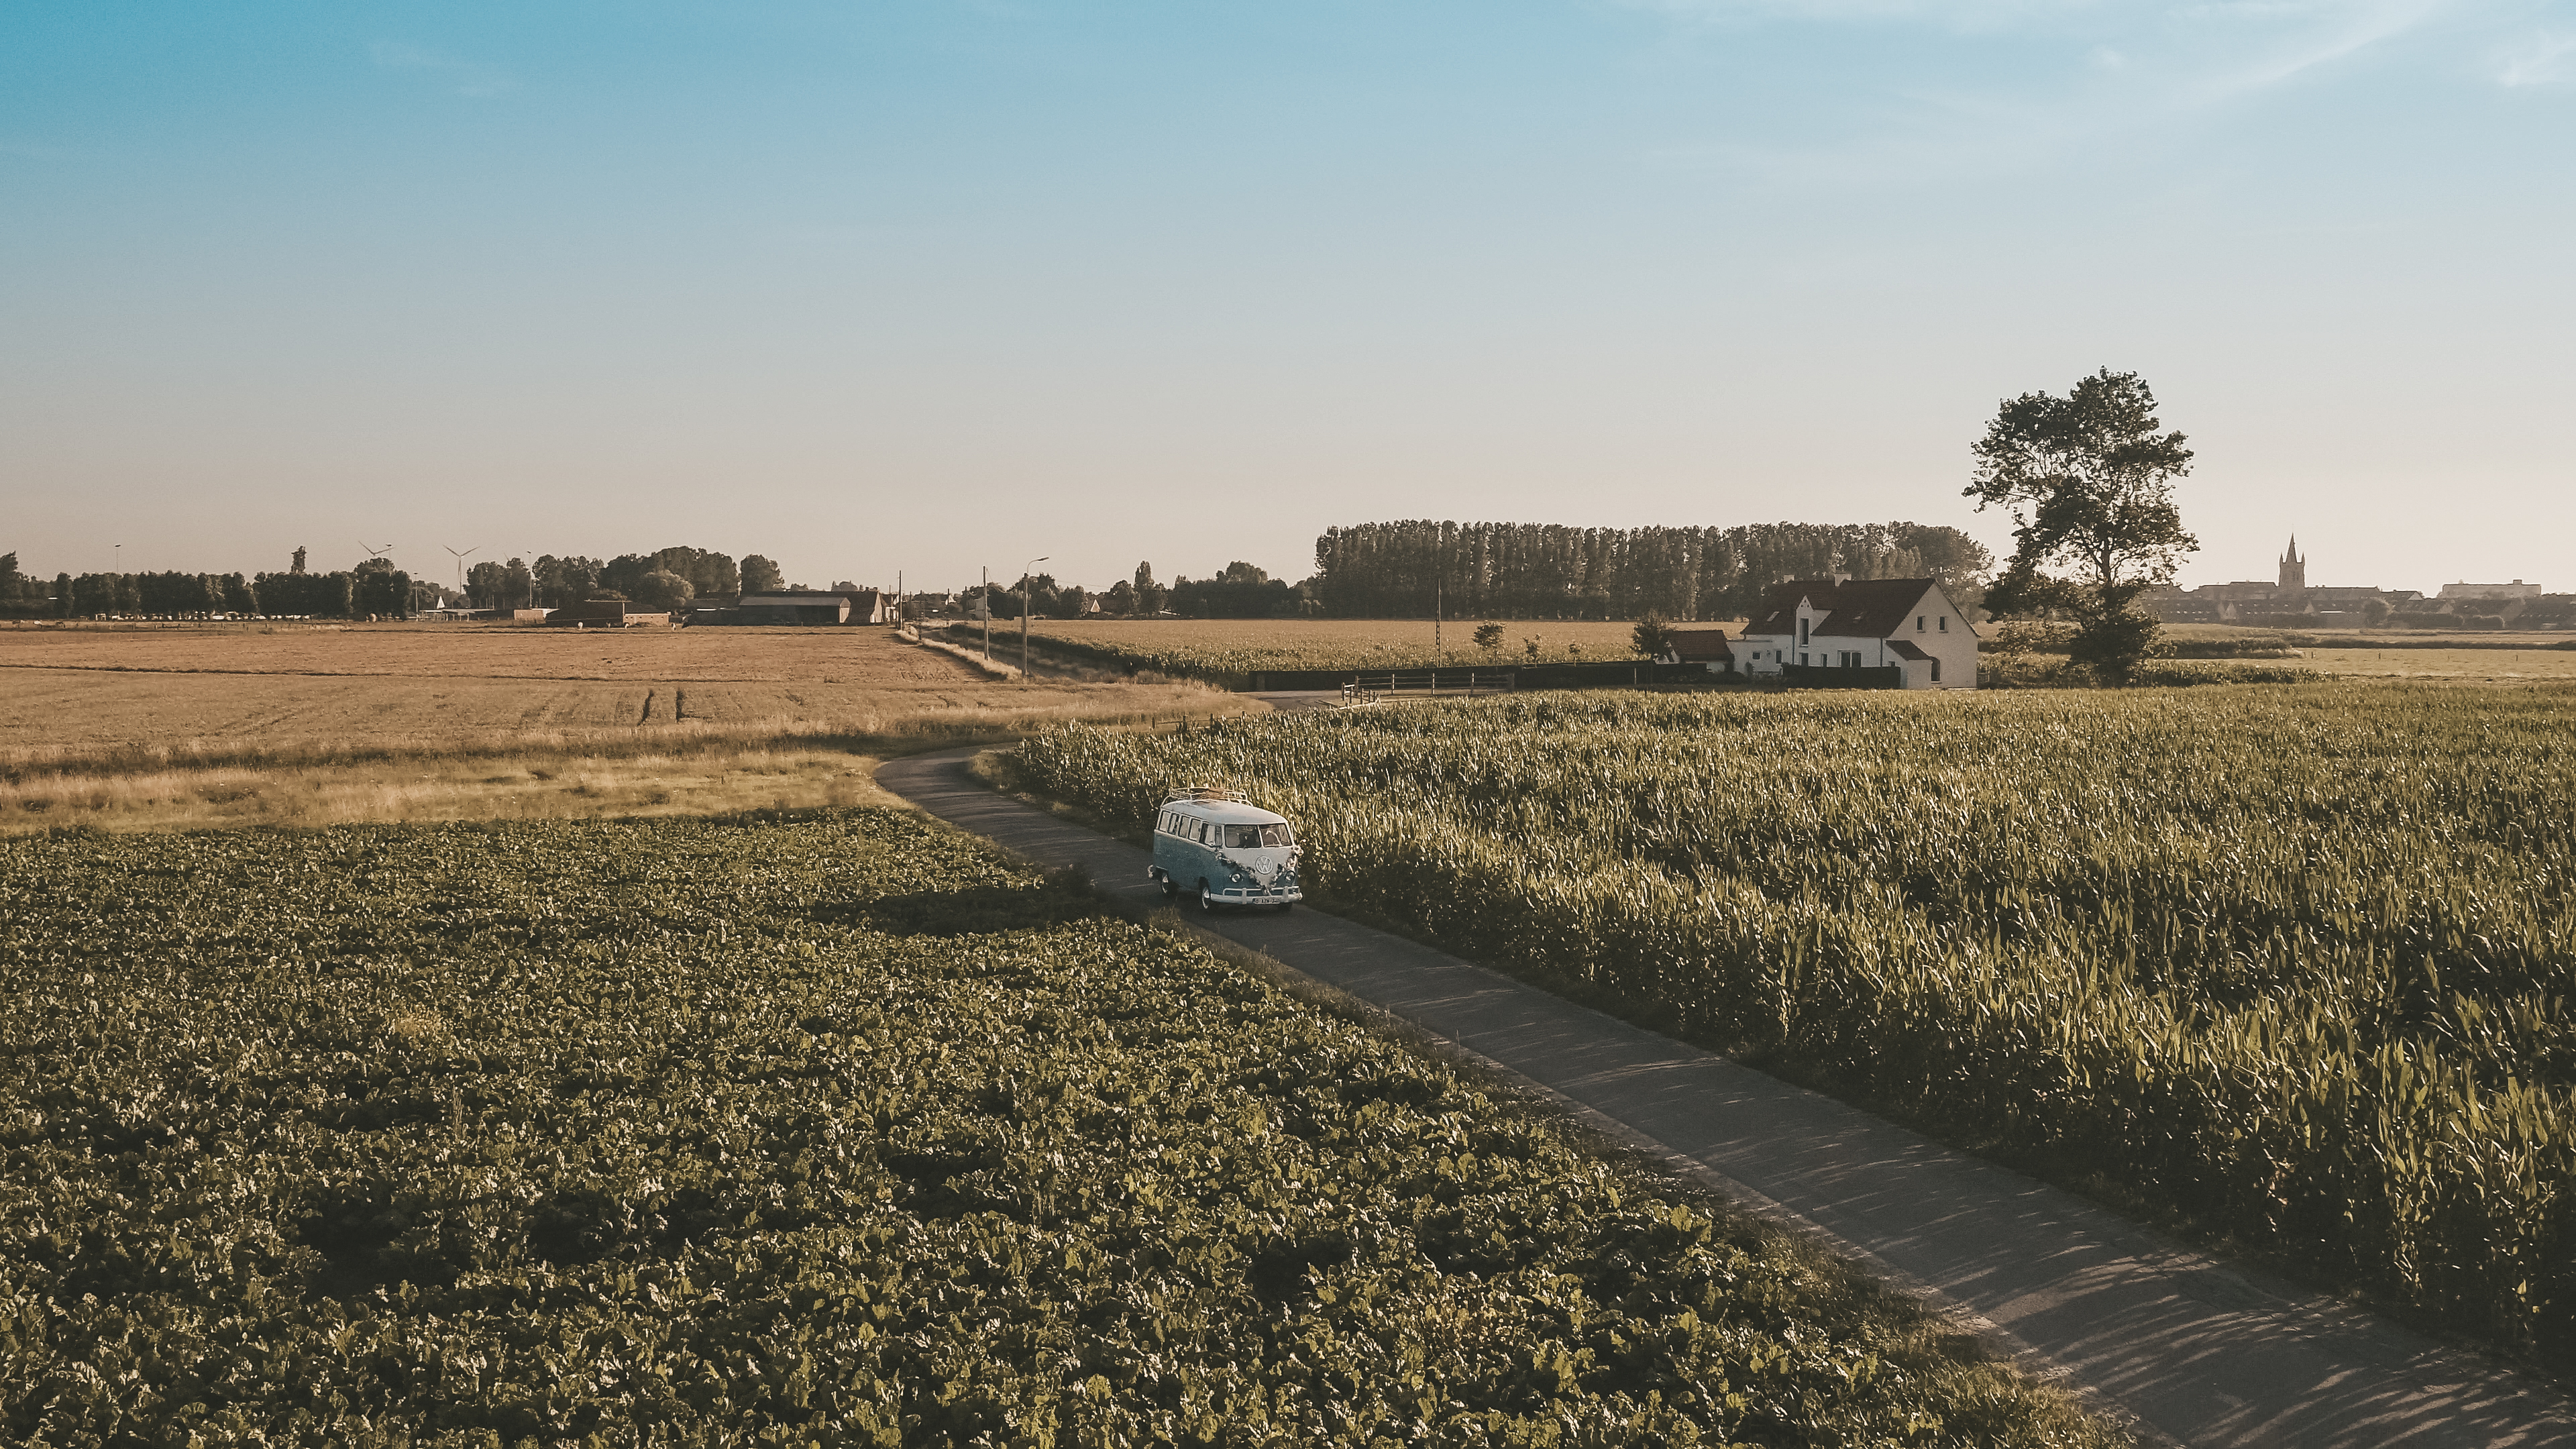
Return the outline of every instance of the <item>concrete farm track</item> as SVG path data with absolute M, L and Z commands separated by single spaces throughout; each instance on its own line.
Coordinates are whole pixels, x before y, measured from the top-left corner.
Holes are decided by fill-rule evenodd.
M 1199 917 L 1206 928 L 1384 1010 L 1547 1092 L 1589 1123 L 1642 1146 L 1755 1211 L 1805 1231 L 1983 1333 L 1995 1349 L 2133 1423 L 2143 1437 L 2197 1446 L 2576 1446 L 2576 1404 L 2539 1383 L 2335 1301 L 2186 1248 L 2082 1198 L 1939 1144 L 1858 1110 L 1402 938 L 1303 907 L 1299 910 Z M 1144 876 L 1147 853 L 983 788 L 964 773 L 964 749 L 893 760 L 878 771 L 879 784 L 934 815 L 1046 865 L 1082 864 L 1105 892 L 1139 903 L 1161 897 Z

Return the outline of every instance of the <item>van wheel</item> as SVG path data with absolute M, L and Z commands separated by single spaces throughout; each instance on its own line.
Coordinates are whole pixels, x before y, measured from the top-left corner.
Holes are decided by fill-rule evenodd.
M 1206 880 L 1200 880 L 1197 889 L 1197 902 L 1202 912 L 1213 913 L 1216 907 Z
M 1176 882 L 1167 875 L 1158 874 L 1157 881 L 1161 892 L 1167 900 L 1175 898 L 1179 895 L 1179 888 Z

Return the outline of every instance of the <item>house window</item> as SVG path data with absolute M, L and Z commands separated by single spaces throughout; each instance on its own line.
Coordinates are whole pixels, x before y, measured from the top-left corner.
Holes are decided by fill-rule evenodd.
M 1925 616 L 1917 616 L 1917 633 L 1925 632 L 1927 621 Z
M 1932 683 L 1939 684 L 1941 677 L 1939 658 L 1933 658 L 1930 662 L 1930 679 Z
M 1947 615 L 1939 616 L 1939 631 L 1946 632 L 1947 627 Z
M 1799 642 L 1803 648 L 1810 642 L 1810 620 L 1802 617 L 1799 622 Z
M 1807 653 L 1802 652 L 1800 658 L 1801 666 L 1806 667 L 1810 662 L 1810 657 Z

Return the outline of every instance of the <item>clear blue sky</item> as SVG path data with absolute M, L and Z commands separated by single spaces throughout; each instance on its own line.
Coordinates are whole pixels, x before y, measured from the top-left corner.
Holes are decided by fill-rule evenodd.
M 343 567 L 366 539 L 418 573 L 450 573 L 443 547 L 611 554 L 677 542 L 778 558 L 795 580 L 952 586 L 1047 553 L 1057 574 L 1100 587 L 1150 558 L 1165 579 L 1243 559 L 1301 578 L 1324 524 L 1411 515 L 1610 524 L 1917 519 L 2006 534 L 1962 501 L 1970 444 L 2002 395 L 2063 388 L 2099 365 L 2142 371 L 2201 454 L 2181 498 L 2206 547 L 2185 582 L 2261 576 L 2295 528 L 2320 582 L 2427 588 L 2458 577 L 2576 581 L 2576 0 L 2269 0 L 2239 4 L 1961 0 L 1165 3 L 516 4 L 13 5 L 0 10 L 0 544 L 36 567 L 241 569 L 278 567 L 298 543 Z

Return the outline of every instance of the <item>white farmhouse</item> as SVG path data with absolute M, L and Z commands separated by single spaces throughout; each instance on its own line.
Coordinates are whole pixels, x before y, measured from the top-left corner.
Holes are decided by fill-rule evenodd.
M 1820 669 L 1892 668 L 1901 671 L 1902 686 L 1911 689 L 1974 689 L 1977 681 L 1977 632 L 1932 578 L 1863 580 L 1830 579 L 1789 581 L 1773 586 L 1759 614 L 1734 645 L 1737 667 L 1759 677 L 1789 675 Z

